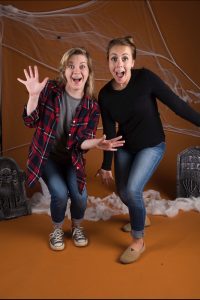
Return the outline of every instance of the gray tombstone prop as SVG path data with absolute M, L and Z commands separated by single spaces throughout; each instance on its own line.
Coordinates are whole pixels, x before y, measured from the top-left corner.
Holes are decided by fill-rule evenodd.
M 186 198 L 193 197 L 199 197 L 200 195 L 200 147 L 196 146 L 197 147 L 191 147 L 186 149 L 179 154 L 178 153 L 177 162 L 177 197 L 182 197 Z
M 25 190 L 24 183 L 26 176 L 24 171 L 20 170 L 15 161 L 11 158 L 4 157 L 0 157 L 0 220 L 10 219 L 25 215 L 31 215 L 31 207 L 30 202 L 27 198 L 25 194 Z

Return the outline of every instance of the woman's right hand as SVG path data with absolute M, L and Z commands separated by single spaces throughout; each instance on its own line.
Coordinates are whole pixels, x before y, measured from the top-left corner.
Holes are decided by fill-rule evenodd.
M 96 174 L 96 176 L 100 176 L 102 181 L 102 183 L 107 185 L 111 184 L 114 180 L 112 173 L 112 171 L 101 169 L 99 169 Z
M 24 71 L 24 75 L 25 73 L 26 80 L 23 80 L 19 78 L 17 78 L 18 81 L 25 85 L 27 90 L 29 94 L 29 97 L 34 98 L 38 98 L 42 90 L 45 86 L 47 82 L 48 78 L 47 76 L 40 84 L 39 79 L 39 75 L 37 66 L 34 66 L 34 71 L 33 71 L 31 66 L 29 66 L 29 73 L 25 68 Z
M 30 115 L 36 108 L 38 104 L 39 96 L 41 92 L 45 86 L 48 80 L 48 77 L 46 77 L 40 84 L 39 79 L 39 75 L 37 66 L 34 66 L 34 71 L 33 71 L 31 66 L 29 66 L 29 72 L 25 69 L 24 68 L 24 72 L 26 79 L 27 80 L 23 80 L 19 78 L 17 78 L 18 81 L 25 85 L 27 90 L 29 94 L 29 97 L 27 107 L 27 115 Z

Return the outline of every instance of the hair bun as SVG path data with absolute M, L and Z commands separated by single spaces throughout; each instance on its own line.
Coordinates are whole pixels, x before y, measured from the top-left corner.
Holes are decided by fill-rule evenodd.
M 134 44 L 134 41 L 132 36 L 125 36 L 125 39 L 129 41 L 130 43 Z

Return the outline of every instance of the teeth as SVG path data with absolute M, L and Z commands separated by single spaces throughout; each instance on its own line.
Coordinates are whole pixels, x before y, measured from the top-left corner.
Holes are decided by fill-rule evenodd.
M 124 71 L 122 72 L 117 72 L 116 75 L 121 78 L 124 76 L 125 72 Z
M 124 75 L 125 72 L 123 71 L 121 72 L 116 72 L 117 75 Z

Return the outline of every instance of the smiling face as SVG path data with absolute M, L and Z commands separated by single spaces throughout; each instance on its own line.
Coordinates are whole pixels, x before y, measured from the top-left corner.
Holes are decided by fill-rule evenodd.
M 131 69 L 133 68 L 135 60 L 133 58 L 131 49 L 129 46 L 121 45 L 115 45 L 111 49 L 110 48 L 108 60 L 109 58 L 109 69 L 113 77 L 115 82 L 115 86 L 118 88 L 125 87 L 128 83 L 131 77 Z
M 84 88 L 86 83 L 89 76 L 89 71 L 88 64 L 86 56 L 85 56 L 81 54 L 75 54 L 70 57 L 69 57 L 64 74 L 66 79 L 66 90 L 73 96 L 78 97 L 82 97 L 84 92 Z

